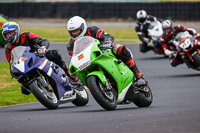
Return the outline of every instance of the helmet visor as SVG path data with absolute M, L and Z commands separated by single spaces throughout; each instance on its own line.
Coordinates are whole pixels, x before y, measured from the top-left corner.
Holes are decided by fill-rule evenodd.
M 138 21 L 142 23 L 145 22 L 146 18 L 142 18 L 138 19 Z
M 10 31 L 3 34 L 5 39 L 8 40 L 12 39 L 13 38 L 15 34 L 14 30 L 12 31 Z
M 69 32 L 70 36 L 74 38 L 78 37 L 83 31 L 84 29 L 84 24 L 82 23 L 80 27 L 74 30 L 70 31 Z
M 170 33 L 171 31 L 171 27 L 163 27 L 163 31 L 166 33 Z

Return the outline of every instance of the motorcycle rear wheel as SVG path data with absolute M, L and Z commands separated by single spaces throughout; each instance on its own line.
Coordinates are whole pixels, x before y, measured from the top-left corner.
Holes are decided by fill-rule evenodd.
M 40 80 L 36 80 L 32 82 L 29 86 L 30 89 L 33 94 L 41 104 L 43 104 L 46 108 L 51 109 L 57 109 L 59 105 L 58 100 L 54 92 L 51 92 L 42 86 L 42 84 L 38 81 Z
M 153 95 L 151 90 L 148 84 L 144 86 L 144 88 L 138 90 L 136 94 L 135 94 L 137 97 L 133 102 L 136 106 L 141 107 L 146 107 L 150 106 L 153 100 Z
M 115 110 L 117 106 L 117 97 L 114 91 L 115 90 L 110 91 L 106 91 L 108 92 L 102 90 L 102 87 L 105 87 L 98 78 L 99 77 L 93 76 L 89 76 L 87 79 L 88 86 L 90 90 L 92 95 L 99 105 L 105 109 L 106 110 Z

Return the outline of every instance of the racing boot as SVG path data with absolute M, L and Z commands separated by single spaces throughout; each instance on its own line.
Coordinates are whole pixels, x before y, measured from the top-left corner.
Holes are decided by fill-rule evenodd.
M 68 66 L 66 63 L 64 68 L 66 69 L 64 69 L 66 74 L 69 78 L 69 81 L 70 85 L 72 88 L 77 90 L 82 91 L 86 88 L 84 86 L 80 81 L 79 79 L 78 81 L 78 78 L 69 74 L 68 67 Z
M 140 43 L 139 47 L 140 45 L 140 52 L 145 53 L 151 50 L 155 51 L 154 50 L 154 47 L 152 46 L 150 46 L 146 43 Z
M 141 89 L 145 89 L 144 88 L 143 86 L 147 85 L 147 82 L 144 78 L 142 74 L 139 70 L 135 63 L 136 62 L 132 59 L 130 59 L 130 60 L 126 62 L 126 64 L 129 68 L 134 74 L 134 79 L 135 77 L 134 84 L 135 86 Z
M 141 78 L 142 78 L 142 73 L 141 73 L 136 65 L 135 61 L 133 59 L 133 58 L 129 60 L 126 62 L 126 64 L 134 74 L 134 75 L 136 79 L 137 80 Z
M 73 76 L 69 74 L 68 67 L 69 66 L 65 63 L 63 68 L 66 74 L 73 82 L 77 82 L 78 80 L 78 78 Z

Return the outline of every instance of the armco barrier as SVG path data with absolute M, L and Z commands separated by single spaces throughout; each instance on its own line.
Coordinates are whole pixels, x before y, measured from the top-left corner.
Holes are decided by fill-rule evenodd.
M 100 3 L 89 2 L 85 3 L 77 2 L 47 2 L 49 3 L 43 2 L 45 3 L 0 3 L 0 13 L 5 15 L 11 18 L 69 18 L 73 16 L 78 15 L 87 18 L 95 19 L 100 18 L 100 19 L 105 18 L 119 18 L 126 19 L 130 18 L 135 19 L 135 15 L 138 10 L 143 9 L 147 11 L 150 14 L 162 19 L 170 18 L 174 20 L 200 20 L 200 2 L 174 2 L 140 3 Z

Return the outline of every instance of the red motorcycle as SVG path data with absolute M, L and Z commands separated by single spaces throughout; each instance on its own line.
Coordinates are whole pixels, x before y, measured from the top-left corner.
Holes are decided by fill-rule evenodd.
M 195 69 L 196 70 L 200 70 L 200 46 L 199 48 L 198 43 L 200 44 L 199 38 L 200 36 L 198 35 L 194 36 L 190 35 L 186 30 L 185 32 L 181 32 L 176 35 L 174 40 L 173 43 L 177 48 L 177 51 L 175 53 L 176 55 L 179 54 L 183 61 L 187 66 L 189 68 Z

